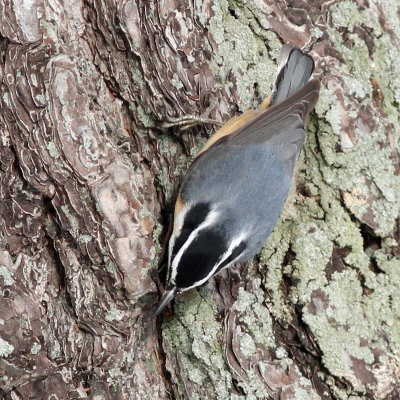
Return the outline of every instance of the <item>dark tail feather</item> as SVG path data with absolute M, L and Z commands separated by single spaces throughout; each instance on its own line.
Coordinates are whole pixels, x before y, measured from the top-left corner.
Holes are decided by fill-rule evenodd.
M 270 106 L 277 104 L 284 100 L 301 88 L 308 82 L 314 69 L 314 62 L 311 56 L 305 54 L 298 48 L 289 44 L 285 44 L 282 49 L 280 59 L 280 66 L 277 78 L 275 83 L 273 99 Z

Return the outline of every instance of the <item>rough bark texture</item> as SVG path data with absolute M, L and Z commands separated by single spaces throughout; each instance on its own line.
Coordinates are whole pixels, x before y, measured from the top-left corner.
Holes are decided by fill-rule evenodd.
M 275 399 L 398 399 L 400 395 L 400 327 L 399 188 L 400 12 L 397 0 L 322 1 L 224 0 L 122 0 L 1 0 L 0 9 L 0 397 L 6 399 Z M 297 190 L 261 255 L 250 265 L 224 273 L 199 290 L 177 297 L 174 311 L 157 322 L 149 316 L 157 299 L 157 267 L 161 260 L 175 188 L 194 155 L 214 129 L 202 126 L 183 133 L 175 129 L 160 131 L 160 124 L 188 114 L 200 115 L 209 108 L 209 116 L 221 121 L 259 103 L 269 92 L 277 66 L 276 61 L 283 41 L 311 49 L 323 87 L 319 104 L 312 115 L 297 181 Z

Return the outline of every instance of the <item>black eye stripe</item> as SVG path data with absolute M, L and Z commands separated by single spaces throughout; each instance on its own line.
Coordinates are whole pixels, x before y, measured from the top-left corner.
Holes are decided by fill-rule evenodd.
M 175 281 L 177 287 L 189 287 L 206 277 L 221 256 L 227 249 L 227 244 L 224 240 L 224 236 L 217 230 L 210 229 L 203 231 L 197 236 L 185 251 L 179 262 L 179 266 Z
M 198 203 L 190 208 L 190 210 L 186 214 L 183 223 L 182 228 L 179 234 L 176 238 L 171 252 L 171 262 L 184 244 L 187 240 L 191 233 L 193 231 L 205 220 L 211 209 L 208 203 Z

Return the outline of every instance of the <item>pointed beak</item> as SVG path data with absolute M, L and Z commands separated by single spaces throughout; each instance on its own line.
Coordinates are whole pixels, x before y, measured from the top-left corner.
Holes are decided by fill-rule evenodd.
M 157 317 L 171 301 L 174 297 L 176 293 L 176 288 L 173 288 L 169 290 L 166 290 L 161 299 L 153 315 L 155 317 Z

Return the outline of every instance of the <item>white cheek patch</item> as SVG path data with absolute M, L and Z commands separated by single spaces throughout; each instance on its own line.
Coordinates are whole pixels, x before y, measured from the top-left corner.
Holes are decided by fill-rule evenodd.
M 177 273 L 177 268 L 180 260 L 185 251 L 189 246 L 195 239 L 200 231 L 214 224 L 217 220 L 220 213 L 215 210 L 211 210 L 207 215 L 206 219 L 191 233 L 186 241 L 180 249 L 171 264 L 171 259 L 169 262 L 171 266 L 170 271 L 169 281 L 171 284 L 175 284 L 175 280 Z M 172 247 L 170 247 L 170 254 L 169 258 L 171 257 L 171 253 Z

